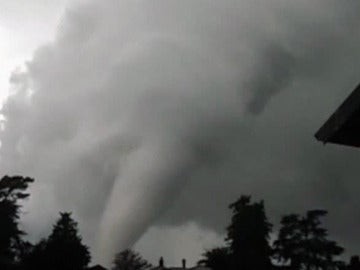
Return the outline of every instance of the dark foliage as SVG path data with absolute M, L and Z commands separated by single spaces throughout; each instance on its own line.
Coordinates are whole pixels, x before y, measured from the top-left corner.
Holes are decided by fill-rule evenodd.
M 272 252 L 269 242 L 269 237 L 272 227 L 266 216 L 263 201 L 252 203 L 250 196 L 243 196 L 229 206 L 232 211 L 232 217 L 231 222 L 227 229 L 227 235 L 226 240 L 227 246 L 206 251 L 203 255 L 204 258 L 199 262 L 214 270 L 233 270 L 237 269 L 248 270 L 260 270 L 269 269 L 272 267 L 270 259 Z
M 113 264 L 113 270 L 146 270 L 150 268 L 151 268 L 151 264 L 141 257 L 141 255 L 136 252 L 129 249 L 120 252 L 115 255 L 115 258 Z
M 49 268 L 49 261 L 47 257 L 46 250 L 46 245 L 47 243 L 45 239 L 40 240 L 36 245 L 31 245 L 30 243 L 27 249 L 24 253 L 21 262 L 21 269 L 24 270 L 44 270 Z
M 352 256 L 350 260 L 350 262 L 346 269 L 349 270 L 360 270 L 360 260 L 359 256 Z
M 216 248 L 209 250 L 206 251 L 203 255 L 203 259 L 199 261 L 199 265 L 203 265 L 214 270 L 222 270 L 231 269 L 231 260 L 230 251 L 228 247 L 219 247 L 221 248 Z
M 263 201 L 259 202 L 251 203 L 251 196 L 242 196 L 241 198 L 229 206 L 233 213 L 230 225 L 227 229 L 227 236 L 226 240 L 228 244 L 232 258 L 232 263 L 235 269 L 254 270 L 268 269 L 271 264 L 270 258 L 271 254 L 271 248 L 269 242 L 269 235 L 273 226 L 268 221 L 266 215 Z
M 65 270 L 76 270 L 85 269 L 90 261 L 90 254 L 88 248 L 83 243 L 82 245 L 82 240 L 78 233 L 77 223 L 71 218 L 71 213 L 60 213 L 60 217 L 54 226 L 53 230 L 48 239 L 46 245 L 46 253 L 48 260 L 49 258 L 52 269 Z
M 343 263 L 334 259 L 343 253 L 344 249 L 335 242 L 327 239 L 328 233 L 326 229 L 322 226 L 321 218 L 327 215 L 327 211 L 321 210 L 313 210 L 307 212 L 305 216 L 302 217 L 294 214 L 285 216 L 281 219 L 281 226 L 277 240 L 274 244 L 275 248 L 275 255 L 279 262 L 286 263 L 290 263 L 291 269 L 338 269 L 342 267 Z
M 54 226 L 52 232 L 48 238 L 41 241 L 36 245 L 32 247 L 23 260 L 23 269 L 30 270 L 36 269 L 41 270 L 49 269 L 54 270 L 78 270 L 85 269 L 90 261 L 90 254 L 88 250 L 88 247 L 82 244 L 82 240 L 78 233 L 77 224 L 72 218 L 70 213 L 60 213 L 60 217 Z
M 0 179 L 0 251 L 0 269 L 10 269 L 16 262 L 20 255 L 19 252 L 21 249 L 22 243 L 21 236 L 25 234 L 19 227 L 20 207 L 19 201 L 26 199 L 29 195 L 26 191 L 30 183 L 34 181 L 32 178 L 19 176 L 5 176 Z

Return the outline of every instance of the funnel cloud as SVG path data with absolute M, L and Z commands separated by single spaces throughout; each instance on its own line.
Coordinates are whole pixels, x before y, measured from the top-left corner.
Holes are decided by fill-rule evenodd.
M 0 155 L 3 171 L 32 176 L 37 180 L 26 208 L 30 214 L 24 217 L 24 225 L 36 236 L 41 236 L 58 209 L 72 210 L 78 219 L 86 241 L 94 248 L 96 260 L 108 264 L 117 250 L 133 246 L 152 226 L 165 225 L 177 226 L 189 222 L 195 222 L 208 229 L 220 232 L 226 218 L 226 205 L 243 192 L 249 192 L 270 201 L 269 210 L 276 215 L 311 207 L 327 207 L 339 219 L 341 207 L 352 207 L 357 199 L 351 192 L 357 155 L 353 149 L 322 148 L 313 141 L 312 134 L 343 95 L 343 91 L 356 83 L 356 69 L 360 67 L 359 1 L 311 0 L 298 1 L 272 0 L 225 0 L 221 1 L 137 0 L 106 1 L 88 1 L 68 9 L 64 15 L 54 41 L 38 48 L 24 70 L 14 72 L 11 78 L 12 92 L 2 110 L 5 120 L 0 136 L 2 145 Z M 344 228 L 333 219 L 330 227 L 337 229 L 340 238 L 354 248 Z M 359 224 L 360 220 L 350 222 L 350 227 Z

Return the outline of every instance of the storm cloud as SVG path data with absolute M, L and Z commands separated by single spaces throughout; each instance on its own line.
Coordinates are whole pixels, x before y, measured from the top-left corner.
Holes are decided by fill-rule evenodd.
M 356 229 L 360 222 L 357 210 L 359 185 L 356 180 L 358 152 L 354 149 L 332 146 L 325 148 L 313 139 L 313 133 L 357 82 L 360 63 L 359 1 L 345 1 L 226 0 L 219 2 L 206 0 L 194 1 L 159 0 L 153 1 L 90 1 L 69 9 L 64 16 L 54 41 L 38 49 L 24 71 L 15 71 L 12 77 L 13 92 L 1 110 L 6 120 L 0 136 L 2 169 L 9 174 L 18 173 L 33 176 L 37 181 L 32 190 L 32 198 L 27 204 L 24 224 L 33 235 L 41 235 L 59 210 L 73 210 L 88 242 L 95 248 L 97 259 L 108 263 L 113 253 L 136 243 L 151 226 L 178 226 L 191 221 L 206 229 L 221 233 L 227 218 L 226 206 L 240 194 L 247 193 L 266 200 L 269 213 L 276 219 L 280 214 L 322 206 L 330 211 L 329 225 L 334 235 L 353 251 L 357 248 Z

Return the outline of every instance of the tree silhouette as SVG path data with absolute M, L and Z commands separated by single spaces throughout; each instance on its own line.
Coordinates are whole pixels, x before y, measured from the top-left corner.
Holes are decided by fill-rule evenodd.
M 21 205 L 18 202 L 25 199 L 30 195 L 25 192 L 29 185 L 34 181 L 32 178 L 19 176 L 5 176 L 0 179 L 0 269 L 9 269 L 17 257 L 22 240 L 21 241 L 21 236 L 25 234 L 19 227 L 19 218 Z
M 350 262 L 346 269 L 351 270 L 360 270 L 360 260 L 359 256 L 352 256 L 350 260 Z
M 120 252 L 115 255 L 115 258 L 113 264 L 113 270 L 146 270 L 150 268 L 151 268 L 151 264 L 146 261 L 146 260 L 142 258 L 140 254 L 129 249 Z
M 279 262 L 286 263 L 290 262 L 291 268 L 294 269 L 337 269 L 344 264 L 340 261 L 336 261 L 334 258 L 342 254 L 344 249 L 335 242 L 327 239 L 328 233 L 326 229 L 322 227 L 321 218 L 327 215 L 327 211 L 323 210 L 312 210 L 307 212 L 305 216 L 301 217 L 295 214 L 284 216 L 281 221 L 281 226 L 278 237 L 274 244 L 275 248 L 276 256 Z
M 59 270 L 78 270 L 85 269 L 90 261 L 90 254 L 88 250 L 88 247 L 82 244 L 82 240 L 78 233 L 77 223 L 73 220 L 70 213 L 64 212 L 66 213 L 60 213 L 60 217 L 54 226 L 52 232 L 46 242 L 46 246 L 43 246 L 46 259 L 50 269 Z
M 228 247 L 219 247 L 209 250 L 207 250 L 203 255 L 203 259 L 199 261 L 199 265 L 203 265 L 213 270 L 226 270 L 231 269 L 231 260 L 230 251 Z
M 51 269 L 51 264 L 46 252 L 47 239 L 42 239 L 35 245 L 28 244 L 26 250 L 21 258 L 21 265 L 20 269 L 27 270 L 42 270 Z
M 269 235 L 273 226 L 268 221 L 266 215 L 263 201 L 251 203 L 251 196 L 242 196 L 241 198 L 229 206 L 233 213 L 230 226 L 227 229 L 227 236 L 226 240 L 228 244 L 232 259 L 232 264 L 235 269 L 250 270 L 257 270 L 268 269 L 271 265 L 270 257 L 271 255 L 271 248 L 269 244 Z
M 301 264 L 304 260 L 304 256 L 302 248 L 302 244 L 303 238 L 300 226 L 300 216 L 293 214 L 285 216 L 281 218 L 281 228 L 278 235 L 278 239 L 274 242 L 275 248 L 275 256 L 278 261 L 284 263 L 290 262 L 292 269 L 300 269 Z

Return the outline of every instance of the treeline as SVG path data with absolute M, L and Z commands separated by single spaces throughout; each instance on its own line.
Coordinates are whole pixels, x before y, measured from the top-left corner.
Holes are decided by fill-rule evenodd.
M 29 197 L 29 193 L 26 192 L 29 185 L 35 181 L 32 178 L 17 176 L 10 177 L 6 176 L 0 179 L 0 269 L 3 270 L 61 270 L 76 270 L 85 269 L 90 261 L 90 256 L 89 249 L 83 244 L 77 228 L 77 224 L 72 218 L 70 213 L 60 213 L 60 216 L 54 225 L 51 234 L 46 238 L 34 244 L 24 240 L 25 232 L 19 228 L 19 224 L 21 201 Z
M 230 223 L 226 230 L 225 245 L 204 252 L 203 257 L 199 262 L 199 266 L 205 266 L 214 270 L 267 270 L 271 269 L 308 270 L 330 270 L 334 269 L 360 270 L 359 256 L 353 256 L 348 264 L 340 259 L 344 251 L 343 247 L 329 238 L 328 233 L 322 222 L 322 218 L 328 214 L 326 210 L 315 210 L 307 211 L 304 215 L 290 214 L 282 217 L 280 227 L 273 242 L 269 239 L 274 227 L 267 218 L 263 201 L 253 203 L 250 196 L 243 196 L 229 206 L 232 216 Z M 0 270 L 80 270 L 87 269 L 91 259 L 89 248 L 82 243 L 82 239 L 79 233 L 76 221 L 72 218 L 71 213 L 62 212 L 55 223 L 49 236 L 34 244 L 24 240 L 25 233 L 20 229 L 19 225 L 21 202 L 30 196 L 26 191 L 34 179 L 20 176 L 6 176 L 0 179 Z M 112 270 L 146 270 L 153 267 L 141 255 L 128 249 L 115 254 Z
M 341 260 L 340 257 L 344 252 L 344 248 L 339 245 L 336 241 L 329 239 L 328 232 L 322 222 L 322 218 L 327 215 L 327 211 L 323 210 L 313 210 L 307 211 L 304 215 L 294 214 L 285 215 L 281 219 L 279 230 L 274 241 L 270 241 L 270 234 L 272 233 L 273 225 L 269 221 L 266 215 L 263 201 L 257 202 L 252 202 L 250 196 L 242 196 L 235 202 L 229 206 L 232 213 L 232 218 L 226 232 L 226 246 L 215 248 L 207 251 L 203 254 L 203 258 L 199 263 L 214 270 L 236 270 L 240 269 L 249 270 L 281 269 L 298 270 L 311 270 L 360 269 L 359 256 L 353 256 L 348 264 Z
M 55 223 L 49 236 L 34 244 L 24 240 L 25 232 L 20 229 L 19 224 L 21 203 L 24 199 L 28 198 L 30 194 L 26 192 L 30 184 L 34 182 L 33 178 L 18 176 L 4 176 L 0 181 L 0 270 L 77 270 L 92 269 L 88 267 L 91 260 L 91 256 L 88 247 L 82 243 L 82 239 L 78 231 L 78 227 L 77 223 L 68 212 L 60 213 L 59 217 Z M 131 250 L 127 249 L 116 254 L 113 263 L 112 270 L 144 270 L 152 267 L 141 255 Z

